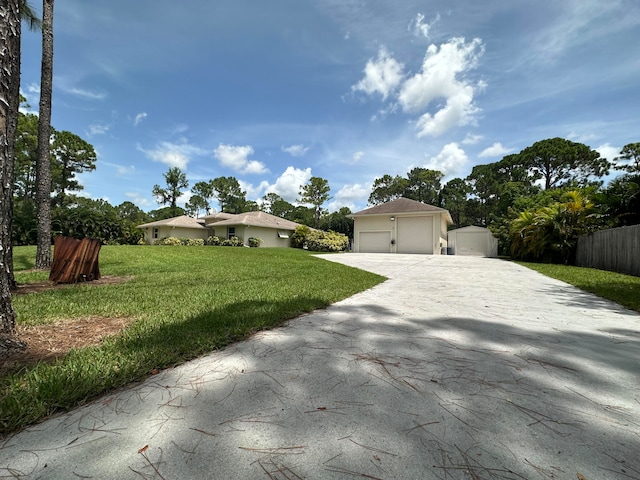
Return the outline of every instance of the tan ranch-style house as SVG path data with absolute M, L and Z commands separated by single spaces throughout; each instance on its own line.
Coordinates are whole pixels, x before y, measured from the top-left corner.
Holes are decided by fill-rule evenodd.
M 448 210 L 402 197 L 355 213 L 347 216 L 354 220 L 354 242 L 353 251 L 357 253 L 400 253 L 423 254 L 446 254 L 448 225 L 454 224 Z
M 210 236 L 216 236 L 226 239 L 236 236 L 247 245 L 249 238 L 260 238 L 262 242 L 261 247 L 290 247 L 292 235 L 300 224 L 260 211 L 255 211 L 238 214 L 218 213 L 198 218 L 186 216 L 180 216 L 140 225 L 136 228 L 143 230 L 145 243 L 152 244 L 169 237 L 200 239 L 206 240 Z

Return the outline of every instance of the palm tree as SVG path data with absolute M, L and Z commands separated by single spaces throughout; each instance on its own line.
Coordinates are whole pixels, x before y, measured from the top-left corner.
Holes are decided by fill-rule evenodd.
M 38 155 L 36 167 L 37 245 L 35 268 L 42 269 L 48 269 L 51 265 L 51 202 L 50 197 L 51 189 L 50 151 L 52 83 L 53 73 L 53 18 L 54 0 L 43 0 L 42 46 L 41 82 L 38 128 Z
M 573 262 L 579 236 L 592 231 L 597 219 L 594 205 L 582 191 L 567 191 L 563 202 L 557 202 L 545 207 L 522 212 L 511 224 L 512 248 L 512 254 L 515 258 L 569 263 Z

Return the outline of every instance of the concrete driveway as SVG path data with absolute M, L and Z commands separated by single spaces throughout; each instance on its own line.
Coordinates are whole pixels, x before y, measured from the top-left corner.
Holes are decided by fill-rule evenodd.
M 281 328 L 256 335 L 246 341 L 155 376 L 142 383 L 32 427 L 0 443 L 0 477 L 63 479 L 83 478 L 230 479 L 364 478 L 369 479 L 640 479 L 640 315 L 509 262 L 493 259 L 448 256 L 344 254 L 321 257 L 388 276 L 388 282 L 322 310 L 297 318 Z

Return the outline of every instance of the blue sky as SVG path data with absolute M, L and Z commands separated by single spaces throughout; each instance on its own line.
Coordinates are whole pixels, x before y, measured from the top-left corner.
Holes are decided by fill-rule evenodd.
M 366 207 L 373 181 L 384 174 L 405 175 L 414 166 L 441 170 L 447 179 L 467 176 L 474 165 L 495 162 L 544 138 L 561 137 L 585 143 L 612 160 L 626 143 L 640 142 L 640 3 L 635 0 L 482 0 L 399 0 L 274 0 L 266 2 L 252 0 L 108 1 L 65 0 L 56 3 L 54 26 L 55 42 L 52 124 L 56 129 L 73 131 L 94 145 L 98 155 L 97 170 L 80 176 L 87 197 L 107 199 L 113 206 L 130 200 L 146 211 L 159 208 L 151 192 L 154 184 L 164 185 L 163 173 L 175 165 L 186 172 L 190 184 L 223 176 L 236 176 L 251 201 L 273 191 L 292 203 L 298 198 L 299 187 L 313 175 L 328 179 L 331 190 L 330 212 L 346 206 L 355 211 Z M 22 91 L 35 111 L 39 100 L 41 35 L 23 30 Z

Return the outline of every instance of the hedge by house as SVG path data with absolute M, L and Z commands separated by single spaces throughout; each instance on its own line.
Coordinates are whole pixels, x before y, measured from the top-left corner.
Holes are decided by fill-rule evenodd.
M 307 249 L 311 251 L 324 252 L 335 252 L 346 251 L 349 246 L 349 240 L 346 235 L 332 231 L 311 230 L 308 226 L 299 226 L 296 230 L 292 238 L 292 243 L 294 247 Z

